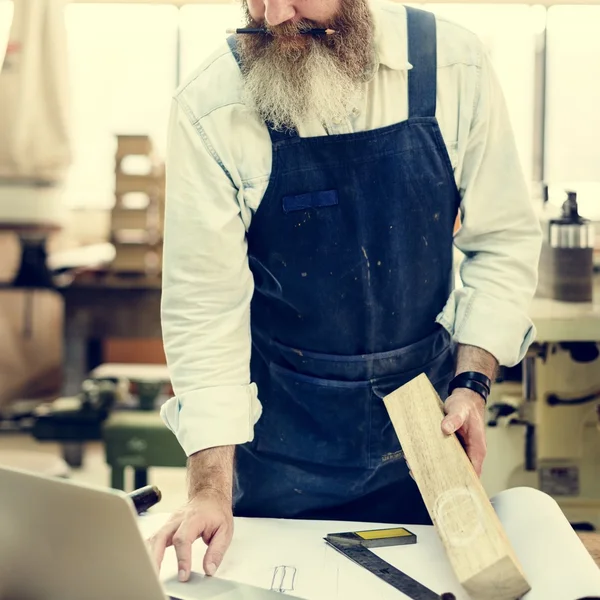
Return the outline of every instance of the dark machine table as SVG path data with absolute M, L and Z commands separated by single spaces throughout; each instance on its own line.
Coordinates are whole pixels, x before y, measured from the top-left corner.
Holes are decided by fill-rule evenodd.
M 160 314 L 161 282 L 159 277 L 100 275 L 87 275 L 76 278 L 70 286 L 59 289 L 64 298 L 65 322 L 65 366 L 63 392 L 63 396 L 75 396 L 81 389 L 81 385 L 91 370 L 102 363 L 102 340 L 109 338 L 161 338 Z
M 107 369 L 103 376 L 93 370 L 104 362 L 103 341 L 110 338 L 161 338 L 160 314 L 161 282 L 159 277 L 121 276 L 84 272 L 77 277 L 67 286 L 58 288 L 64 299 L 64 353 L 63 406 L 59 402 L 39 413 L 33 431 L 34 437 L 41 441 L 57 441 L 62 444 L 64 458 L 70 466 L 77 467 L 82 464 L 85 442 L 103 439 L 106 449 L 107 462 L 113 469 L 113 487 L 124 488 L 124 468 L 133 467 L 137 488 L 146 485 L 148 469 L 153 466 L 185 466 L 185 455 L 169 430 L 163 424 L 154 408 L 157 396 L 167 383 L 162 376 L 155 382 L 156 374 L 149 378 L 131 378 L 135 385 L 140 405 L 116 408 L 114 404 L 115 392 L 112 380 L 114 369 Z M 73 406 L 64 403 L 71 399 Z

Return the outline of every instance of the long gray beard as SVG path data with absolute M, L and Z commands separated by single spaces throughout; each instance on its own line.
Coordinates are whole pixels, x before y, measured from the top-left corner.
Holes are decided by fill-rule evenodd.
M 364 92 L 364 79 L 349 75 L 346 69 L 341 68 L 339 61 L 327 48 L 320 44 L 312 44 L 309 52 L 297 57 L 287 56 L 274 58 L 271 52 L 256 59 L 244 74 L 243 101 L 249 108 L 254 109 L 263 120 L 270 123 L 275 129 L 299 128 L 310 119 L 315 119 L 326 126 L 343 120 L 360 106 Z

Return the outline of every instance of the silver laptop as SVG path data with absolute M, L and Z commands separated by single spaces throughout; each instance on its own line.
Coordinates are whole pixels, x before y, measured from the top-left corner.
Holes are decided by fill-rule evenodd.
M 137 513 L 126 492 L 84 485 L 67 480 L 47 477 L 23 471 L 0 467 L 0 600 L 273 600 L 282 596 L 274 592 L 213 577 L 205 577 L 194 574 L 189 582 L 160 581 L 137 522 Z

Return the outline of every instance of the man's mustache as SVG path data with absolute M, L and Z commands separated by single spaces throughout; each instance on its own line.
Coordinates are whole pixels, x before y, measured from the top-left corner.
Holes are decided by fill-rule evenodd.
M 270 26 L 265 22 L 258 24 L 258 27 L 264 28 L 268 33 L 274 36 L 287 36 L 296 35 L 312 29 L 324 27 L 324 25 L 308 20 L 302 20 L 295 22 L 288 22 L 275 26 Z

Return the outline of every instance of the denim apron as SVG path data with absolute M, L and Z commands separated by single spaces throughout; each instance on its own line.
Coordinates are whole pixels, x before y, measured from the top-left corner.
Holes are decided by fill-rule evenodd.
M 302 138 L 295 132 L 280 133 L 269 127 L 273 156 L 271 180 L 247 234 L 249 261 L 256 285 L 251 307 L 251 375 L 264 408 L 253 441 L 237 448 L 234 511 L 237 516 L 352 520 L 393 523 L 431 523 L 424 504 L 403 458 L 401 447 L 382 400 L 389 393 L 424 371 L 443 399 L 454 372 L 454 346 L 448 333 L 435 322 L 453 287 L 453 228 L 460 200 L 451 164 L 436 118 L 436 24 L 433 14 L 407 7 L 410 69 L 408 78 L 409 119 L 370 132 Z M 229 46 L 239 62 L 233 37 Z

